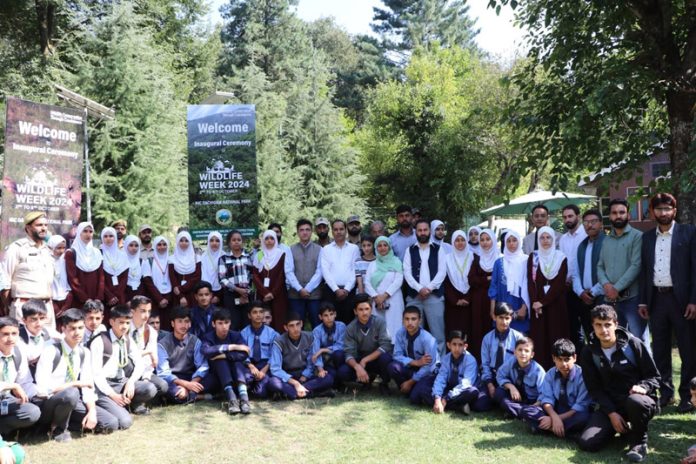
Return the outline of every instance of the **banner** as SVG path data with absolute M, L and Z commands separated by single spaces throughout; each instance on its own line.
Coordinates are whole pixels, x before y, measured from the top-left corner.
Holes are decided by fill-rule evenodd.
M 46 211 L 50 234 L 59 234 L 72 239 L 80 219 L 81 199 L 81 181 L 83 162 L 85 114 L 80 110 L 36 103 L 11 97 L 7 97 L 4 166 L 2 193 L 2 218 L 0 239 L 1 251 L 13 241 L 26 236 L 23 221 L 24 216 L 31 211 Z
M 231 230 L 238 229 L 245 237 L 256 236 L 258 232 L 258 198 L 256 160 L 255 105 L 189 105 L 187 115 L 188 135 L 189 209 L 189 229 L 194 240 L 206 239 L 210 231 L 219 231 L 223 236 Z

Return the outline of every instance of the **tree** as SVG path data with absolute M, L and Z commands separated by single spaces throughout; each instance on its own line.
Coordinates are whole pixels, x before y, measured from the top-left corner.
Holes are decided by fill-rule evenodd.
M 514 157 L 510 149 L 510 130 L 499 121 L 499 114 L 508 102 L 507 90 L 500 84 L 501 72 L 493 66 L 482 62 L 474 53 L 456 48 L 444 49 L 434 48 L 430 50 L 417 49 L 405 71 L 405 80 L 381 84 L 371 95 L 366 122 L 357 135 L 357 143 L 362 152 L 361 161 L 362 170 L 367 179 L 366 195 L 370 206 L 392 207 L 404 202 L 420 208 L 427 217 L 441 219 L 453 227 L 461 225 L 466 214 L 475 213 L 488 202 L 502 195 L 504 174 L 512 169 Z
M 383 37 L 391 50 L 404 51 L 412 50 L 417 46 L 426 47 L 435 41 L 444 47 L 457 46 L 464 48 L 476 49 L 474 38 L 478 32 L 475 28 L 475 21 L 468 16 L 469 8 L 466 4 L 466 0 L 383 0 L 384 8 L 375 7 L 372 29 Z
M 518 99 L 513 102 L 511 114 L 526 151 L 526 166 L 530 171 L 551 161 L 553 186 L 561 189 L 578 179 L 578 169 L 600 169 L 618 162 L 636 165 L 658 146 L 668 143 L 671 160 L 671 180 L 660 188 L 672 188 L 679 198 L 682 218 L 689 222 L 696 222 L 696 187 L 692 181 L 696 172 L 696 141 L 693 124 L 696 110 L 696 6 L 694 2 L 664 0 L 612 2 L 593 0 L 582 2 L 491 0 L 488 5 L 498 9 L 507 4 L 516 9 L 518 20 L 528 28 L 529 60 L 514 76 L 512 82 L 520 88 Z

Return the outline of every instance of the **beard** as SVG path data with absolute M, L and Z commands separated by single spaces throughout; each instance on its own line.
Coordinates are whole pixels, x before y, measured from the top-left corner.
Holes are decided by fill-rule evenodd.
M 124 236 L 123 233 L 119 232 L 117 232 L 117 238 L 118 240 L 122 240 Z
M 44 232 L 44 237 L 41 236 L 41 233 L 33 230 L 31 232 L 31 236 L 33 240 L 38 242 L 39 241 L 43 240 L 45 236 L 45 234 Z
M 611 221 L 613 227 L 617 229 L 624 229 L 627 225 L 629 221 L 628 220 L 628 219 L 623 220 L 617 219 L 618 220 Z
M 430 241 L 430 237 L 428 236 L 417 236 L 417 241 L 422 244 L 427 243 Z
M 141 241 L 142 244 L 148 245 L 152 242 L 152 238 L 150 237 L 144 237 L 146 238 L 142 238 Z
M 564 225 L 568 231 L 573 230 L 577 227 L 578 223 L 578 221 L 574 221 L 576 222 L 568 222 L 564 223 Z
M 353 236 L 357 236 L 360 235 L 361 229 L 359 228 L 348 228 L 348 231 L 349 235 Z
M 671 224 L 674 219 L 674 217 L 672 216 L 660 216 L 656 218 L 656 221 L 661 225 L 666 225 L 664 226 Z
M 317 235 L 320 240 L 324 240 L 328 238 L 328 232 L 318 232 Z
M 399 224 L 400 228 L 404 229 L 412 226 L 412 222 L 410 221 L 404 221 L 400 223 Z

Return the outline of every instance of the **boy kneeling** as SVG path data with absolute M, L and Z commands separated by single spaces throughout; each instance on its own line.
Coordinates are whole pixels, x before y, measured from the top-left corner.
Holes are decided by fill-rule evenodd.
M 311 350 L 313 342 L 313 337 L 311 333 L 302 331 L 303 321 L 297 313 L 289 313 L 285 327 L 286 332 L 275 338 L 272 349 L 270 365 L 271 375 L 268 386 L 269 392 L 276 392 L 284 395 L 289 399 L 306 398 L 325 395 L 333 396 L 332 387 L 334 380 L 331 374 L 327 373 L 322 377 L 314 376 L 314 367 L 311 357 Z
M 582 375 L 582 368 L 576 364 L 575 346 L 569 339 L 558 339 L 552 346 L 552 356 L 555 366 L 546 373 L 541 389 L 539 400 L 540 405 L 533 405 L 523 408 L 521 415 L 522 419 L 529 424 L 533 433 L 542 430 L 550 432 L 559 437 L 563 437 L 581 432 L 589 418 L 590 399 Z

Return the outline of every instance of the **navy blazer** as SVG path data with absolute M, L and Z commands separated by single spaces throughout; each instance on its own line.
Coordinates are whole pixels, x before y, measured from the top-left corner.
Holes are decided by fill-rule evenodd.
M 675 223 L 674 226 L 671 247 L 670 268 L 674 295 L 682 311 L 686 308 L 687 304 L 696 303 L 696 227 L 690 224 L 681 224 Z M 644 233 L 642 239 L 639 303 L 651 307 L 654 291 L 654 274 L 656 235 L 656 227 Z
M 202 340 L 207 332 L 212 330 L 212 324 L 206 321 L 207 317 L 206 310 L 194 305 L 190 312 L 191 320 L 191 327 L 190 332 Z M 211 304 L 209 308 L 212 322 L 212 315 L 218 308 L 214 305 Z

